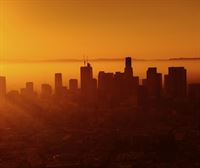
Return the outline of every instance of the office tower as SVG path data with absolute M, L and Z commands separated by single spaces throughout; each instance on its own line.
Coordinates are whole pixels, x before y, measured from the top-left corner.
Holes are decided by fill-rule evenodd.
M 34 91 L 34 86 L 33 82 L 26 82 L 25 88 L 22 88 L 20 91 L 21 95 L 27 98 L 32 98 L 36 96 L 36 93 Z
M 76 79 L 70 79 L 69 82 L 69 89 L 70 91 L 74 91 L 78 90 L 78 80 Z
M 119 101 L 124 100 L 125 96 L 125 91 L 126 89 L 124 79 L 124 73 L 118 72 L 117 71 L 114 75 L 114 79 L 113 83 L 114 81 L 113 89 L 114 91 L 113 92 L 115 101 Z
M 32 94 L 34 91 L 34 86 L 33 82 L 26 82 L 26 90 L 28 94 Z
M 165 75 L 164 81 L 165 91 L 165 92 L 168 97 L 180 99 L 184 99 L 186 97 L 187 93 L 187 73 L 185 68 L 183 67 L 169 67 L 168 70 L 168 75 Z
M 55 95 L 60 96 L 61 96 L 62 92 L 63 85 L 62 82 L 62 74 L 60 73 L 55 73 Z
M 41 98 L 48 99 L 52 96 L 52 87 L 48 84 L 42 84 L 41 87 Z
M 191 103 L 199 106 L 200 109 L 200 83 L 192 83 L 194 84 L 190 84 L 188 87 L 188 96 Z
M 17 90 L 12 90 L 8 92 L 7 95 L 8 99 L 12 101 L 16 101 L 14 102 L 19 101 L 19 91 Z
M 0 76 L 0 97 L 4 97 L 6 94 L 6 77 L 2 76 Z
M 200 129 L 200 83 L 191 83 L 193 84 L 189 84 L 188 89 L 188 94 L 190 105 L 190 111 L 194 118 L 194 120 L 193 121 L 199 131 Z
M 95 93 L 96 95 L 97 87 L 97 79 L 93 78 L 91 81 L 91 89 L 92 93 Z
M 114 74 L 112 73 L 105 73 L 104 71 L 100 71 L 98 75 L 98 88 L 103 91 L 108 92 L 112 90 L 113 84 L 113 80 Z
M 125 60 L 125 67 L 124 74 L 125 72 L 125 77 L 129 78 L 133 76 L 132 62 L 132 58 L 130 57 L 126 57 Z
M 114 79 L 114 74 L 112 73 L 105 73 L 104 71 L 100 71 L 98 75 L 98 93 L 99 99 L 102 101 L 100 102 L 109 103 L 113 95 Z
M 157 73 L 157 68 L 155 67 L 150 67 L 152 68 L 148 68 L 147 73 L 147 77 L 146 81 L 143 82 L 145 82 L 145 86 L 147 89 L 147 91 L 149 98 L 153 99 L 157 99 L 161 97 L 162 87 L 162 75 L 161 73 Z
M 22 96 L 26 96 L 27 92 L 26 94 L 26 88 L 22 88 L 20 89 L 20 93 Z
M 26 89 L 25 93 L 26 91 L 26 96 L 31 97 L 37 96 L 36 95 L 34 92 L 34 86 L 33 82 L 26 82 L 26 86 L 25 91 Z
M 96 100 L 97 83 L 96 79 L 93 78 L 93 74 L 91 65 L 88 62 L 86 66 L 82 66 L 80 69 L 81 89 L 82 101 L 85 103 L 94 103 Z
M 80 79 L 81 83 L 81 91 L 83 92 L 87 92 L 90 87 L 92 78 L 93 78 L 93 74 L 91 65 L 88 63 L 87 62 L 87 66 L 82 66 L 81 69 L 81 81 Z
M 134 99 L 134 102 L 137 98 L 135 97 L 137 97 L 139 84 L 139 77 L 135 76 L 133 76 L 132 59 L 131 57 L 126 57 L 125 60 L 125 66 L 124 75 L 123 86 L 123 90 L 124 100 L 128 99 L 126 100 Z

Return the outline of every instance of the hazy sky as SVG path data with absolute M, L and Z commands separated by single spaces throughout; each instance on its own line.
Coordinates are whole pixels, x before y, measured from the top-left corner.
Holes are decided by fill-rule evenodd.
M 83 58 L 83 55 L 87 55 L 90 58 L 117 58 L 129 55 L 136 58 L 144 58 L 148 59 L 153 58 L 186 57 L 200 57 L 200 4 L 199 0 L 179 0 L 181 1 L 171 0 L 166 1 L 158 0 L 102 0 L 101 1 L 95 0 L 0 0 L 0 59 L 14 60 L 18 59 L 33 60 L 38 59 Z

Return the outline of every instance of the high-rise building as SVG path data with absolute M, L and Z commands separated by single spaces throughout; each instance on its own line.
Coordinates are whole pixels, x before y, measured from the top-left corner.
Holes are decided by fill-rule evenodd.
M 2 76 L 0 76 L 0 97 L 4 97 L 6 94 L 6 77 Z
M 97 83 L 96 79 L 93 78 L 93 73 L 91 65 L 88 62 L 86 66 L 82 66 L 80 69 L 81 92 L 82 97 L 84 102 L 90 103 L 95 101 L 96 97 L 97 87 Z
M 190 84 L 188 88 L 188 93 L 189 99 L 192 103 L 193 104 L 198 105 L 200 109 L 200 83 L 192 83 L 194 84 Z
M 42 84 L 41 87 L 41 98 L 48 99 L 52 96 L 52 87 L 48 84 Z
M 132 58 L 130 57 L 126 57 L 125 60 L 125 65 L 124 76 L 123 87 L 124 97 L 125 95 L 124 99 L 131 100 L 130 102 L 133 101 L 132 99 L 136 100 L 137 99 L 139 83 L 139 77 L 133 75 L 132 60 Z
M 34 83 L 32 82 L 26 82 L 25 88 L 22 88 L 20 91 L 21 95 L 27 98 L 34 98 L 36 96 L 36 92 L 34 92 Z
M 12 90 L 8 92 L 7 95 L 8 99 L 12 101 L 18 101 L 19 99 L 19 91 L 17 90 Z
M 87 66 L 82 66 L 81 69 L 81 80 L 80 78 L 81 84 L 81 90 L 82 92 L 86 92 L 90 89 L 91 81 L 93 77 L 93 74 L 91 65 L 88 63 L 87 62 Z
M 105 73 L 104 71 L 100 71 L 98 77 L 98 88 L 103 91 L 108 92 L 112 90 L 113 84 L 113 80 L 114 74 L 112 73 Z
M 69 90 L 74 91 L 78 90 L 78 80 L 76 79 L 70 79 L 69 82 Z
M 114 78 L 114 74 L 112 73 L 105 73 L 104 71 L 100 71 L 98 75 L 98 94 L 99 98 L 101 101 L 102 102 L 108 102 L 109 104 L 109 100 L 110 102 L 112 95 L 113 97 Z
M 125 67 L 124 74 L 125 72 L 125 77 L 129 77 L 129 78 L 133 76 L 132 62 L 132 58 L 130 57 L 126 57 L 125 60 Z
M 165 91 L 165 92 L 168 97 L 182 99 L 186 97 L 187 93 L 187 73 L 185 68 L 183 67 L 169 67 L 168 70 L 168 75 L 165 75 L 164 81 Z
M 33 82 L 26 82 L 26 89 L 27 93 L 32 94 L 34 91 L 34 86 Z
M 150 67 L 152 68 L 148 68 L 147 73 L 147 78 L 145 82 L 145 87 L 146 87 L 149 98 L 156 99 L 160 98 L 161 97 L 162 87 L 162 75 L 161 73 L 157 73 L 157 68 L 155 67 Z
M 113 87 L 114 91 L 114 97 L 115 101 L 120 102 L 122 100 L 124 100 L 125 94 L 125 90 L 128 90 L 127 86 L 126 88 L 125 86 L 124 73 L 120 72 L 116 72 L 114 75 L 114 83 Z
M 62 89 L 63 91 L 62 87 L 63 89 L 62 78 L 62 74 L 60 73 L 55 73 L 55 95 L 59 96 L 60 95 L 62 94 Z

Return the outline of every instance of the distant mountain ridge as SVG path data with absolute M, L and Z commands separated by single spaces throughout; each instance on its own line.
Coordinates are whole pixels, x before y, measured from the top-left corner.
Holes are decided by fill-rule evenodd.
M 58 62 L 81 62 L 85 60 L 81 59 L 50 59 L 34 60 L 24 60 L 21 59 L 17 60 L 0 60 L 0 62 L 15 63 L 40 63 L 44 62 L 48 63 L 49 61 L 49 63 Z M 161 59 L 144 59 L 132 58 L 134 62 L 135 61 L 187 61 L 196 60 L 200 60 L 200 57 L 194 57 L 190 58 L 186 57 L 180 57 L 178 58 Z M 98 58 L 96 59 L 89 59 L 89 61 L 93 62 L 112 61 L 124 61 L 124 58 Z

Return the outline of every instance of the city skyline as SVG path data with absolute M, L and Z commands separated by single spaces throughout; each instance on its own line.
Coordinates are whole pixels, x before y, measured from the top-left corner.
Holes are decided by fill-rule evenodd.
M 200 0 L 0 0 L 0 168 L 147 168 L 200 168 L 200 163 L 200 37 Z
M 88 60 L 84 60 L 83 64 L 84 65 L 80 67 L 80 75 L 79 79 L 73 78 L 72 78 L 68 80 L 68 84 L 66 85 L 62 76 L 63 74 L 59 72 L 56 72 L 55 75 L 54 81 L 54 85 L 50 85 L 50 83 L 42 83 L 40 87 L 46 89 L 46 87 L 53 87 L 54 92 L 52 93 L 57 94 L 55 93 L 60 94 L 63 87 L 65 87 L 65 89 L 70 89 L 74 88 L 74 84 L 76 89 L 80 88 L 81 89 L 85 87 L 88 87 L 87 85 L 91 85 L 90 84 L 86 82 L 91 78 L 93 80 L 97 80 L 98 84 L 98 86 L 96 83 L 96 87 L 98 88 L 102 86 L 99 86 L 99 79 L 100 81 L 99 75 L 102 73 L 114 74 L 117 75 L 117 73 L 124 73 L 126 77 L 127 76 L 126 74 L 131 77 L 132 75 L 133 77 L 136 75 L 133 75 L 134 69 L 132 65 L 132 63 L 133 59 L 130 57 L 126 57 L 125 60 L 125 67 L 124 72 L 117 71 L 115 72 L 107 72 L 101 70 L 98 72 L 97 79 L 95 78 L 93 78 L 93 70 L 92 66 L 89 62 Z M 174 71 L 172 70 L 184 69 L 185 71 L 187 70 L 183 68 L 185 67 L 177 66 L 170 66 L 172 67 L 168 67 L 168 74 L 157 73 L 157 67 L 148 67 L 148 69 L 146 71 L 146 79 L 139 77 L 136 76 L 138 79 L 137 85 L 146 85 L 144 80 L 148 80 L 149 74 L 151 74 L 151 73 L 159 75 L 160 84 L 161 90 L 164 86 L 165 88 L 165 81 L 168 80 L 168 76 Z M 25 83 L 26 87 L 31 88 L 31 89 L 33 93 L 34 82 L 32 81 L 25 81 Z M 90 74 L 87 78 L 84 85 L 81 82 L 85 80 L 82 77 L 84 73 L 87 75 L 88 72 Z M 2 80 L 0 81 L 5 81 L 2 83 L 6 83 L 6 76 L 3 76 L 1 75 Z M 186 76 L 185 79 L 188 86 L 187 78 Z M 91 86 L 89 86 L 89 90 L 91 89 Z M 40 91 L 41 92 L 42 92 L 42 88 Z M 3 88 L 7 88 L 6 86 Z M 133 64 L 134 66 L 134 61 Z M 178 81 L 180 80 L 179 78 Z M 38 93 L 38 90 L 36 90 L 37 91 Z M 89 67 L 89 71 L 88 69 Z
M 78 80 L 76 77 L 77 76 L 71 76 L 71 78 L 67 78 L 66 80 L 66 78 L 60 79 L 64 82 L 60 82 L 66 87 L 69 88 L 70 86 L 69 82 L 71 79 L 77 79 L 78 84 L 79 89 L 81 87 L 80 78 L 79 76 Z M 39 88 L 37 87 L 35 88 L 37 92 L 41 91 L 41 88 L 42 84 L 48 84 L 52 86 L 56 86 L 55 85 L 54 83 L 53 85 L 50 79 L 45 79 L 45 83 L 41 81 L 40 84 L 41 83 Z M 63 74 L 64 76 L 69 72 L 65 71 L 67 72 L 55 72 L 55 74 L 60 74 L 62 78 Z M 145 75 L 143 76 L 139 76 L 139 83 L 142 84 L 143 80 L 145 76 Z M 97 71 L 96 72 L 98 73 L 93 75 L 95 76 L 93 77 L 98 78 L 99 71 L 100 72 L 103 70 L 99 69 L 101 70 Z M 147 70 L 146 68 L 145 73 L 147 72 L 149 68 L 155 68 L 153 67 L 158 68 L 155 66 L 149 66 L 151 67 L 147 67 Z M 200 82 L 200 81 L 196 80 L 197 81 L 190 81 L 187 83 L 196 83 Z M 39 86 L 37 82 L 34 82 L 34 81 L 37 79 L 32 79 L 34 80 L 30 81 Z M 162 86 L 164 86 L 164 76 L 163 77 L 162 82 Z M 183 67 L 181 66 L 170 66 L 173 67 Z M 0 76 L 4 77 L 4 76 L 1 72 Z M 25 83 L 29 81 L 27 81 L 22 81 L 22 83 Z M 19 90 L 21 88 L 15 88 L 15 90 Z M 105 72 L 108 72 L 110 71 L 108 71 L 105 68 Z M 82 65 L 84 65 L 84 61 L 82 61 Z M 164 75 L 168 75 L 165 73 L 161 73 Z M 7 90 L 11 90 L 14 88 L 10 88 Z M 133 59 L 133 65 L 135 61 L 133 58 L 132 61 Z M 123 69 L 122 67 L 118 70 L 122 70 Z M 112 71 L 111 71 L 109 72 L 112 73 L 116 73 Z M 166 71 L 169 68 L 171 67 L 167 67 Z M 78 68 L 79 67 L 75 68 L 78 69 Z M 138 75 L 137 72 L 136 74 Z M 78 75 L 80 76 L 80 74 Z M 20 87 L 22 87 L 21 85 Z

